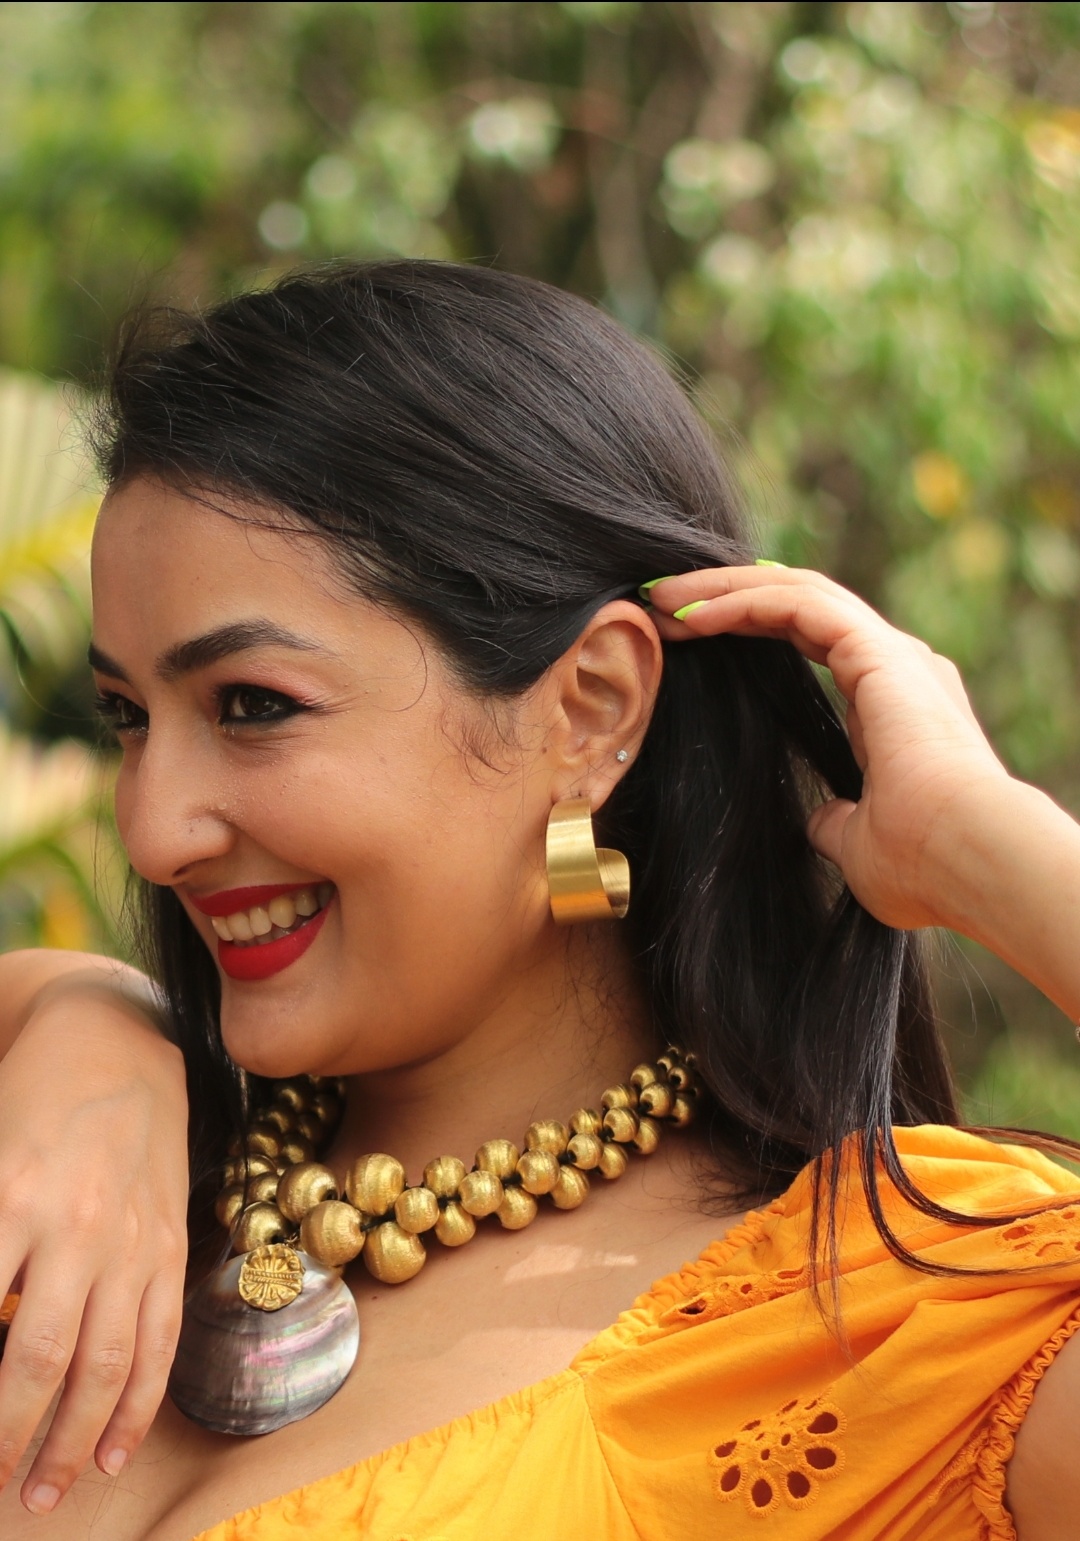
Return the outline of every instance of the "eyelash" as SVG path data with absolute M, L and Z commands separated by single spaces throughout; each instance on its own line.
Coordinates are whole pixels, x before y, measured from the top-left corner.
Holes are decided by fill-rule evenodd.
M 281 692 L 253 685 L 233 684 L 220 687 L 214 692 L 219 725 L 225 728 L 269 727 L 312 709 Z M 96 716 L 118 737 L 145 733 L 149 727 L 148 714 L 128 698 L 117 692 L 98 692 L 95 701 Z M 270 710 L 233 717 L 227 715 L 229 706 L 239 703 L 244 695 L 258 697 L 272 704 Z

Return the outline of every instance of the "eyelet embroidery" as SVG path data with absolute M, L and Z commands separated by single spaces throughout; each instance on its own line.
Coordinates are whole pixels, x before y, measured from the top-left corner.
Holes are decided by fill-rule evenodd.
M 1068 1208 L 1050 1211 L 1018 1221 L 996 1233 L 1000 1245 L 1014 1254 L 1038 1262 L 1057 1262 L 1080 1254 L 1080 1209 L 1072 1205 Z
M 845 1459 L 838 1443 L 847 1424 L 844 1415 L 834 1404 L 820 1397 L 807 1400 L 796 1398 L 784 1404 L 776 1413 L 746 1422 L 734 1437 L 717 1444 L 709 1454 L 709 1464 L 714 1468 L 716 1497 L 725 1502 L 742 1498 L 748 1513 L 755 1518 L 769 1518 L 782 1502 L 795 1511 L 807 1507 L 818 1496 L 819 1484 L 839 1474 Z
M 807 1281 L 806 1268 L 782 1270 L 754 1277 L 742 1275 L 726 1276 L 715 1281 L 708 1288 L 666 1310 L 660 1318 L 661 1326 L 683 1326 L 721 1318 L 784 1296 L 805 1285 Z

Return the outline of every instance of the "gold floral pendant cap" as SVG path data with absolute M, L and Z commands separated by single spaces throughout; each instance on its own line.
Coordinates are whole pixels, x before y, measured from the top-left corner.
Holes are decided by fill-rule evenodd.
M 238 1292 L 247 1305 L 266 1312 L 276 1311 L 292 1303 L 299 1295 L 303 1287 L 304 1267 L 298 1252 L 288 1244 L 274 1243 L 257 1247 L 245 1256 L 239 1273 Z

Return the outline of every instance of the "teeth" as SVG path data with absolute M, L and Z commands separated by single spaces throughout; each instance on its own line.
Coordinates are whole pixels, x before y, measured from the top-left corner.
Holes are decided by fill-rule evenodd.
M 253 933 L 256 939 L 270 934 L 272 923 L 268 910 L 260 906 L 255 906 L 247 912 L 249 922 Z
M 230 915 L 226 920 L 234 941 L 251 941 L 254 934 L 248 916 L 245 912 L 240 912 Z
M 291 897 L 282 895 L 275 898 L 268 904 L 267 909 L 272 924 L 276 927 L 286 930 L 295 923 L 296 915 L 296 908 Z
M 321 883 L 314 889 L 302 889 L 291 895 L 278 895 L 265 906 L 255 906 L 247 911 L 233 913 L 227 917 L 211 917 L 211 924 L 218 937 L 226 941 L 264 945 L 285 935 L 295 927 L 298 919 L 306 919 L 317 913 L 328 903 L 334 892 L 332 883 Z

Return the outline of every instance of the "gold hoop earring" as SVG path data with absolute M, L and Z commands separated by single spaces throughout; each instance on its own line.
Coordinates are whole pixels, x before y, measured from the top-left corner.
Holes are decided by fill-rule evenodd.
M 630 870 L 626 856 L 622 852 L 596 847 L 589 799 L 584 797 L 562 799 L 551 808 L 546 835 L 546 860 L 552 916 L 556 923 L 563 925 L 593 920 L 622 919 L 628 911 L 630 894 Z

